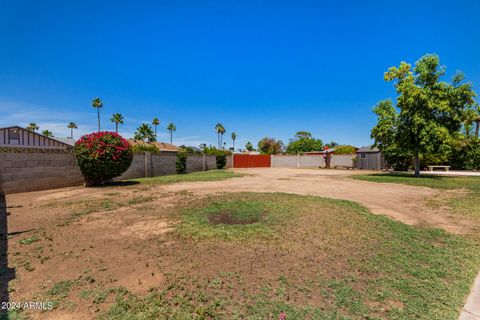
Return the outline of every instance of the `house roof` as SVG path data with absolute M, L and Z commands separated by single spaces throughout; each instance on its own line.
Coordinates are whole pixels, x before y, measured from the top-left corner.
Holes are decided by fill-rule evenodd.
M 6 127 L 0 128 L 0 130 L 5 130 L 16 129 L 30 132 L 31 133 L 38 136 L 43 137 L 47 139 L 54 140 L 68 147 L 70 147 L 74 146 L 74 141 L 73 144 L 62 140 L 66 138 L 64 138 L 48 137 L 39 133 L 35 132 L 19 126 L 9 126 L 11 127 Z
M 132 146 L 139 145 L 150 146 L 154 146 L 158 148 L 161 152 L 176 152 L 180 151 L 180 148 L 172 144 L 161 142 L 147 142 L 139 140 L 129 139 L 128 140 L 129 144 Z
M 381 151 L 376 147 L 370 146 L 369 146 L 366 146 L 359 148 L 356 153 L 376 153 Z
M 70 138 L 60 137 L 52 137 L 52 139 L 54 139 L 58 141 L 63 143 L 68 144 L 71 146 L 74 146 L 76 141 Z

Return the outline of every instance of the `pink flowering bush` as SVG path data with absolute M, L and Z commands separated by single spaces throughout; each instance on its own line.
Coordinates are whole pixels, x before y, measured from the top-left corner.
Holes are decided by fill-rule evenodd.
M 75 153 L 77 161 L 85 181 L 85 186 L 91 186 L 101 184 L 108 180 L 120 175 L 128 169 L 133 159 L 133 152 L 128 142 L 115 132 L 102 131 L 84 135 L 75 143 Z

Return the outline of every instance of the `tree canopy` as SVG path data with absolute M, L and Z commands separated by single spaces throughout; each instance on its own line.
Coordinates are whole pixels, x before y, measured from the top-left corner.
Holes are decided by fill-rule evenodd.
M 323 142 L 319 139 L 315 139 L 310 132 L 306 131 L 298 131 L 292 140 L 291 138 L 287 147 L 286 152 L 292 154 L 308 152 L 315 151 L 321 151 L 323 146 Z
M 258 142 L 258 148 L 261 153 L 266 154 L 274 154 L 281 153 L 284 149 L 284 145 L 282 141 L 280 140 L 276 140 L 275 138 L 265 137 Z
M 248 141 L 245 146 L 246 150 L 251 151 L 255 151 L 255 150 L 252 143 L 249 141 Z
M 151 127 L 151 126 L 145 123 L 139 126 L 136 131 L 134 135 L 134 139 L 139 140 L 151 142 L 156 141 L 156 138 L 154 132 Z
M 372 129 L 371 136 L 375 140 L 375 144 L 387 158 L 414 158 L 415 176 L 419 175 L 421 156 L 440 154 L 450 151 L 450 142 L 457 137 L 468 113 L 475 105 L 474 100 L 475 94 L 470 83 L 463 83 L 464 76 L 458 72 L 454 77 L 451 84 L 440 80 L 445 72 L 445 67 L 441 66 L 437 55 L 428 54 L 417 61 L 414 68 L 406 62 L 401 62 L 398 67 L 391 67 L 384 75 L 385 81 L 394 81 L 397 94 L 395 107 L 391 100 L 380 101 L 373 110 L 378 118 L 377 125 Z

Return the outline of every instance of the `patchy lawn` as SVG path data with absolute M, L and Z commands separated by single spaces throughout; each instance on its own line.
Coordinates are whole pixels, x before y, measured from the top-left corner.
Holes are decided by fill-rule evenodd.
M 404 173 L 380 173 L 378 174 L 364 174 L 352 175 L 352 178 L 366 181 L 384 183 L 395 183 L 449 190 L 456 189 L 465 189 L 466 193 L 461 193 L 457 196 L 449 199 L 442 199 L 442 197 L 438 197 L 430 200 L 430 206 L 448 206 L 451 213 L 465 216 L 473 218 L 477 220 L 480 228 L 480 177 L 450 177 L 442 176 L 422 175 L 417 179 L 413 175 Z
M 185 174 L 178 174 L 161 176 L 146 178 L 131 179 L 130 181 L 138 182 L 146 184 L 168 184 L 182 182 L 212 181 L 219 181 L 235 177 L 240 177 L 244 175 L 232 171 L 224 170 L 210 170 L 208 171 L 204 171 L 196 172 Z
M 166 288 L 157 288 L 143 298 L 123 291 L 116 295 L 115 303 L 103 317 L 117 319 L 146 318 L 168 318 L 179 319 L 190 318 L 277 319 L 283 311 L 288 319 L 456 319 L 480 264 L 479 247 L 474 241 L 433 229 L 411 227 L 384 217 L 372 215 L 362 207 L 351 202 L 313 197 L 282 194 L 255 194 L 251 193 L 209 197 L 192 202 L 178 213 L 180 221 L 173 236 L 176 241 L 169 250 L 176 262 L 169 264 Z
M 352 178 L 365 181 L 389 183 L 398 183 L 416 186 L 421 186 L 440 189 L 456 189 L 463 188 L 480 192 L 480 177 L 452 177 L 428 175 L 422 175 L 418 178 L 414 177 L 413 174 L 405 173 L 377 173 L 375 174 L 356 174 L 351 176 Z
M 9 238 L 9 262 L 16 270 L 16 279 L 9 283 L 11 301 L 54 301 L 54 311 L 24 311 L 15 316 L 32 316 L 36 319 L 83 317 L 105 319 L 278 319 L 282 312 L 289 319 L 456 319 L 480 264 L 479 245 L 474 239 L 450 234 L 437 229 L 412 227 L 368 212 L 365 208 L 353 202 L 279 193 L 239 193 L 199 196 L 187 192 L 167 193 L 138 184 L 125 187 L 115 186 L 86 190 L 84 194 L 70 194 L 68 199 L 43 196 L 22 208 L 12 208 L 12 217 L 32 213 L 35 229 Z M 23 230 L 30 230 L 30 220 L 25 219 Z

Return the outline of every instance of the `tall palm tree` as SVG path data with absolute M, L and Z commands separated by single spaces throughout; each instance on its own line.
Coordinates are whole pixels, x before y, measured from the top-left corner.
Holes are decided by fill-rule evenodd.
M 215 127 L 216 133 L 217 131 L 218 147 L 220 148 L 222 147 L 223 135 L 226 131 L 225 127 L 221 123 L 217 123 Z
M 159 119 L 155 117 L 154 119 L 153 117 L 152 124 L 154 127 L 155 140 L 156 138 L 157 140 L 157 127 L 160 123 Z
M 167 129 L 170 133 L 170 144 L 172 144 L 173 138 L 173 132 L 177 131 L 176 130 L 176 126 L 172 123 L 169 123 L 168 127 L 167 125 Z
M 134 139 L 139 140 L 145 141 L 146 140 L 149 142 L 156 141 L 156 139 L 154 133 L 154 132 L 149 124 L 143 123 L 145 124 L 141 124 L 137 129 L 134 135 Z
M 71 122 L 70 122 L 67 127 L 71 129 L 71 135 L 70 137 L 73 141 L 73 129 L 77 129 L 78 128 L 76 124 L 77 123 Z
M 99 109 L 103 107 L 103 103 L 99 97 L 95 97 L 91 102 L 92 107 L 96 109 L 97 109 L 98 127 L 98 131 L 100 131 L 100 113 Z
M 124 123 L 124 119 L 122 115 L 118 113 L 114 113 L 116 114 L 113 114 L 111 119 L 109 120 L 114 123 L 115 123 L 116 129 L 116 133 L 118 133 L 118 130 L 119 124 L 123 124 Z
M 42 136 L 43 135 L 47 137 L 53 137 L 53 133 L 51 131 L 47 130 L 43 130 L 42 132 Z
M 30 131 L 34 132 L 38 130 L 39 130 L 39 126 L 34 122 L 33 122 L 29 124 L 26 129 Z
M 233 150 L 235 150 L 235 141 L 237 137 L 237 136 L 235 132 L 232 132 L 231 135 L 232 140 L 233 144 Z

